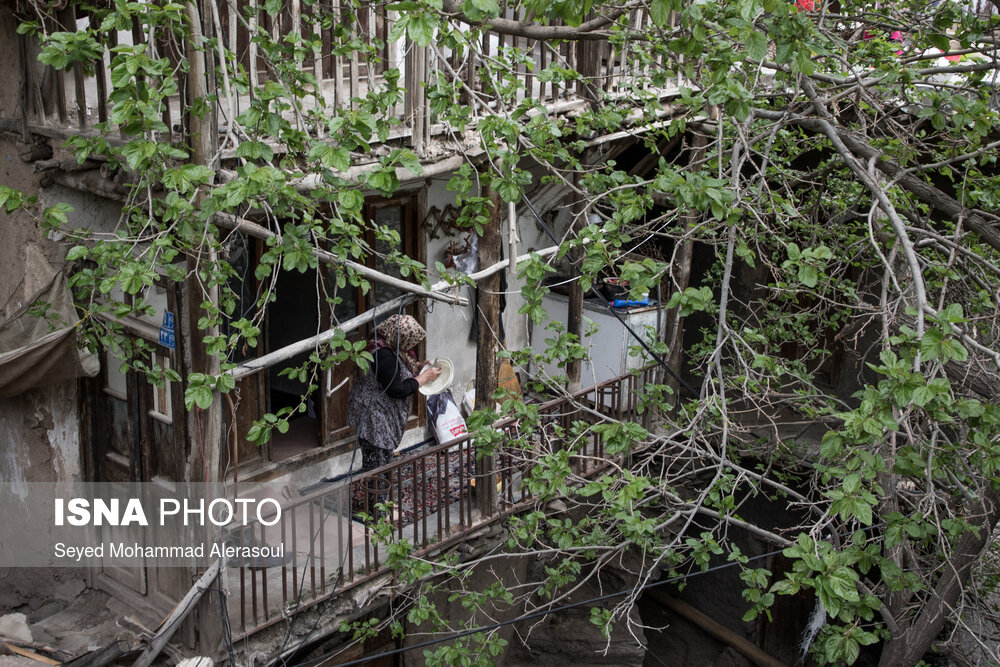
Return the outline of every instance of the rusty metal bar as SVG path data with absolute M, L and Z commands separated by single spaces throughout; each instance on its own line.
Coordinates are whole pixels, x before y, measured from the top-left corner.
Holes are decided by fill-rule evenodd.
M 245 631 L 247 627 L 246 620 L 246 569 L 242 567 L 240 569 L 240 627 Z
M 288 578 L 287 557 L 283 562 L 281 567 L 282 587 L 282 601 L 283 607 L 287 607 L 289 599 L 288 596 Z M 287 548 L 286 537 L 286 523 L 284 519 L 281 520 L 281 541 L 285 548 Z M 293 555 L 295 551 L 295 546 L 293 541 L 292 548 Z
M 316 597 L 315 539 L 316 535 L 315 522 L 315 503 L 310 501 L 308 514 L 309 522 L 309 562 L 310 584 L 310 597 Z
M 264 619 L 266 622 L 269 617 L 269 608 L 267 578 L 267 570 L 261 567 L 262 599 Z M 262 522 L 260 525 L 260 540 L 259 545 L 266 545 L 266 536 L 265 532 L 266 528 Z M 262 558 L 258 556 L 258 562 L 255 563 L 251 554 L 251 563 L 258 565 L 262 564 Z M 251 529 L 251 535 L 250 546 L 254 546 L 253 533 L 253 529 Z
M 365 570 L 366 574 L 371 573 L 370 533 L 366 526 L 364 534 Z M 365 514 L 369 517 L 374 516 L 369 505 L 369 501 L 368 484 L 370 484 L 370 476 L 362 478 L 364 484 L 363 488 L 365 492 L 363 495 L 364 499 L 363 505 Z
M 297 567 L 298 553 L 298 545 L 296 524 L 298 504 L 291 507 L 291 516 L 290 521 L 291 523 L 292 541 L 294 552 L 294 557 L 292 571 L 292 592 L 295 597 L 295 602 L 297 606 L 299 601 L 298 571 Z
M 519 495 L 514 492 L 514 479 L 519 470 L 523 477 L 529 476 L 538 452 L 521 440 L 519 426 L 513 417 L 493 425 L 505 435 L 497 458 L 499 468 L 495 474 L 508 505 L 489 517 L 484 516 L 473 522 L 472 468 L 475 452 L 469 437 L 431 447 L 415 456 L 393 462 L 371 471 L 334 490 L 322 489 L 282 508 L 287 512 L 281 526 L 281 540 L 287 545 L 287 521 L 291 523 L 292 571 L 292 594 L 299 609 L 351 586 L 369 580 L 383 571 L 378 546 L 367 529 L 364 536 L 365 572 L 360 578 L 355 574 L 352 520 L 354 492 L 360 491 L 363 512 L 375 516 L 373 504 L 379 492 L 385 492 L 398 510 L 394 531 L 401 539 L 405 524 L 413 522 L 413 542 L 421 545 L 419 553 L 459 540 L 472 529 L 519 511 L 531 503 L 532 494 L 522 482 Z M 592 415 L 573 404 L 578 401 L 601 412 L 621 417 L 638 415 L 638 390 L 653 371 L 649 367 L 636 374 L 628 374 L 539 405 L 538 437 L 558 448 L 553 429 L 567 433 L 575 418 L 594 422 Z M 270 625 L 280 618 L 271 613 L 266 569 L 255 566 L 252 560 L 240 568 L 240 626 L 247 634 L 261 627 L 258 594 L 263 605 L 263 624 Z M 344 496 L 347 496 L 347 575 L 342 586 L 326 587 L 325 515 L 331 493 L 338 493 L 338 558 L 344 556 Z M 297 512 L 303 504 L 308 504 L 310 535 L 309 557 L 311 592 L 299 599 L 298 565 Z M 586 460 L 579 466 L 583 475 L 591 475 L 608 467 L 600 462 L 605 453 L 604 441 L 596 434 L 591 434 L 590 452 L 585 440 L 581 451 L 597 460 Z M 451 469 L 451 449 L 456 450 L 458 489 L 458 531 L 452 531 L 450 481 L 457 473 Z M 434 543 L 428 525 L 428 499 L 436 497 L 438 542 Z M 408 522 L 403 504 L 403 484 L 405 475 L 410 475 L 413 504 Z M 317 518 L 316 512 L 320 512 L 320 590 L 315 586 Z M 282 603 L 289 603 L 287 565 L 282 564 Z M 251 570 L 250 597 L 251 624 L 247 624 L 247 569 Z M 256 583 L 258 570 L 264 576 L 259 594 Z M 434 475 L 435 490 L 428 493 L 429 475 Z M 266 530 L 262 524 L 260 534 L 261 543 L 266 543 Z M 434 471 L 428 471 L 430 457 L 434 457 Z M 255 529 L 249 528 L 252 543 Z
M 251 567 L 251 582 L 252 604 L 252 622 L 256 625 L 258 622 L 257 579 L 257 570 Z M 240 569 L 246 569 L 244 565 Z
M 319 542 L 320 548 L 320 585 L 321 593 L 326 593 L 326 564 L 325 543 L 326 539 L 325 532 L 325 527 L 326 519 L 328 515 L 325 509 L 328 496 L 323 496 L 318 505 L 320 512 Z
M 354 557 L 353 548 L 354 550 L 353 537 L 354 530 L 353 521 L 353 497 L 354 483 L 347 484 L 348 492 L 348 538 L 347 542 L 348 564 L 348 580 L 353 582 L 354 576 Z
M 403 539 L 403 507 L 402 500 L 403 466 L 399 466 L 394 470 L 393 475 L 396 485 L 395 513 L 399 539 Z M 411 465 L 411 468 L 415 475 L 415 465 Z M 391 494 L 391 483 L 390 485 L 390 496 Z M 392 518 L 392 513 L 389 518 Z
M 422 517 L 423 543 L 424 547 L 428 544 L 427 527 L 427 513 L 428 509 L 427 496 L 427 483 L 426 456 L 422 456 L 420 460 L 421 462 L 421 483 L 423 506 L 421 510 Z M 414 545 L 417 541 L 416 529 L 417 523 L 415 517 L 414 524 Z

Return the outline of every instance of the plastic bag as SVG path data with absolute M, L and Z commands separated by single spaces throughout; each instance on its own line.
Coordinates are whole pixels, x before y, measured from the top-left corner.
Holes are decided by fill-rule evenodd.
M 440 444 L 458 438 L 467 432 L 466 423 L 450 391 L 450 390 L 427 397 L 427 408 L 436 440 Z
M 459 271 L 466 274 L 474 273 L 478 267 L 478 236 L 473 235 L 469 235 L 466 242 L 464 252 L 457 253 L 452 256 L 455 268 Z
M 465 393 L 462 402 L 462 410 L 465 416 L 469 416 L 474 411 L 475 405 L 475 388 L 470 388 Z

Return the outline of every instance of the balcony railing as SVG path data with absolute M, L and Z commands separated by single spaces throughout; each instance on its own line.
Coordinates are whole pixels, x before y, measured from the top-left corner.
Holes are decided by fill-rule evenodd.
M 318 93 L 327 107 L 349 107 L 383 81 L 385 71 L 398 68 L 405 97 L 392 114 L 401 121 L 400 135 L 419 148 L 439 129 L 428 102 L 426 85 L 436 76 L 462 81 L 465 101 L 475 94 L 478 101 L 470 105 L 474 117 L 501 110 L 496 95 L 479 81 L 479 68 L 505 50 L 518 49 L 525 57 L 512 73 L 518 83 L 515 103 L 528 97 L 551 109 L 604 92 L 636 97 L 649 69 L 659 64 L 639 52 L 636 46 L 615 46 L 605 40 L 558 43 L 486 32 L 475 52 L 459 55 L 435 44 L 422 48 L 406 40 L 389 41 L 396 14 L 383 3 L 362 3 L 358 10 L 349 12 L 336 0 L 332 4 L 332 22 L 312 21 L 314 9 L 296 0 L 284 3 L 276 16 L 269 15 L 258 0 L 235 0 L 217 4 L 202 21 L 205 33 L 220 38 L 240 73 L 255 87 L 275 77 L 253 35 L 267 35 L 274 43 L 306 45 L 307 55 L 301 65 L 320 82 Z M 63 72 L 35 63 L 38 45 L 34 37 L 20 36 L 22 78 L 25 88 L 25 124 L 34 131 L 87 130 L 99 121 L 107 121 L 112 111 L 110 70 L 115 46 L 144 44 L 151 56 L 169 59 L 178 92 L 165 99 L 160 110 L 168 140 L 184 139 L 186 75 L 178 65 L 185 56 L 184 44 L 176 39 L 151 38 L 136 20 L 131 30 L 113 30 L 106 33 L 104 56 L 91 73 L 79 64 Z M 91 17 L 86 10 L 71 3 L 57 15 L 58 24 L 50 28 L 71 31 L 90 27 Z M 583 79 L 562 84 L 539 76 L 550 64 L 580 72 Z M 651 20 L 643 8 L 628 14 L 632 28 L 648 26 Z M 217 108 L 220 127 L 233 121 L 225 117 L 230 110 L 220 87 Z M 365 56 L 339 46 L 354 39 L 371 47 Z M 236 113 L 248 108 L 250 97 L 244 94 L 235 98 Z M 525 16 L 508 11 L 506 19 L 521 19 Z
M 230 563 L 230 617 L 237 635 L 247 636 L 301 610 L 389 572 L 386 563 L 388 544 L 407 540 L 418 555 L 439 552 L 486 525 L 531 505 L 535 501 L 526 483 L 538 458 L 567 446 L 563 437 L 577 422 L 598 423 L 609 420 L 636 420 L 648 427 L 651 420 L 650 410 L 640 411 L 640 391 L 657 371 L 652 367 L 538 405 L 539 426 L 525 430 L 515 418 L 506 418 L 493 425 L 500 436 L 487 465 L 478 461 L 471 435 L 429 448 L 285 504 L 276 526 L 251 525 L 235 538 L 245 544 L 285 545 L 285 560 Z M 590 429 L 573 446 L 570 462 L 573 472 L 581 477 L 595 475 L 608 465 L 603 438 Z M 376 540 L 364 516 L 377 517 L 380 503 L 389 510 L 384 514 L 392 528 L 388 543 Z M 483 502 L 482 493 L 489 491 L 489 502 Z

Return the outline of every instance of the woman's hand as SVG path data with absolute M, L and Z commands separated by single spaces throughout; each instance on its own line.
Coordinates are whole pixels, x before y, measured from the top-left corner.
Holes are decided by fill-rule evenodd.
M 434 366 L 430 366 L 415 377 L 421 387 L 422 386 L 436 379 L 441 373 L 441 369 Z

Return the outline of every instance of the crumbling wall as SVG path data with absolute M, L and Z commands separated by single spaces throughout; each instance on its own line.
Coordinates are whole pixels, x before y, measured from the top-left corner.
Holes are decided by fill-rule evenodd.
M 68 481 L 81 479 L 77 386 L 75 382 L 65 382 L 35 389 L 15 397 L 0 400 L 0 480 L 11 483 Z
M 18 396 L 0 400 L 0 480 L 17 483 L 78 479 L 81 474 L 77 382 L 65 382 L 32 390 Z M 10 214 L 0 211 L 0 233 L 6 242 L 0 246 L 0 320 L 5 320 L 27 306 L 32 296 L 41 290 L 63 266 L 66 249 L 62 244 L 47 237 L 36 221 L 48 199 L 40 188 L 38 175 L 32 173 L 32 165 L 19 157 L 24 147 L 9 139 L 0 139 L 0 184 L 19 190 L 30 196 L 40 196 L 40 201 Z

